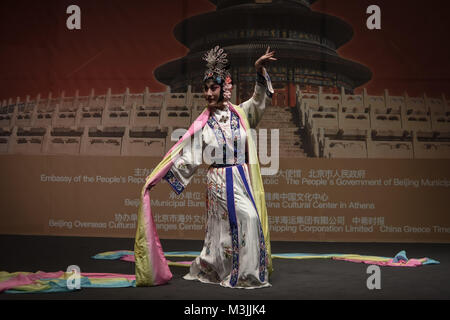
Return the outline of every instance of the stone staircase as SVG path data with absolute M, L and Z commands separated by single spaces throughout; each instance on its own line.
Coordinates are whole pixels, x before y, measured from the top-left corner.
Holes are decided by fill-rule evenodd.
M 266 108 L 263 117 L 257 127 L 258 130 L 263 128 L 268 130 L 268 152 L 270 155 L 270 129 L 279 129 L 279 146 L 280 144 L 279 154 L 280 158 L 303 158 L 307 157 L 305 152 L 301 135 L 301 129 L 295 116 L 293 110 L 295 108 L 272 106 Z

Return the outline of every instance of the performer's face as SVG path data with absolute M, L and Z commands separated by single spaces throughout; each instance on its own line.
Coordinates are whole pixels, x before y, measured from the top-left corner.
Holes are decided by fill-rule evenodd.
M 208 79 L 204 84 L 204 93 L 205 99 L 207 102 L 208 107 L 216 107 L 221 105 L 222 104 L 218 102 L 220 96 L 221 88 L 220 86 L 211 79 Z

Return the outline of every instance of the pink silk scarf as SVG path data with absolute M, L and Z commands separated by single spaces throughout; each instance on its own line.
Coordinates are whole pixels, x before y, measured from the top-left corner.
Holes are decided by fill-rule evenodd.
M 210 112 L 208 108 L 204 108 L 206 109 L 200 114 L 180 140 L 170 149 L 159 164 L 147 178 L 141 193 L 141 201 L 138 212 L 138 224 L 136 233 L 134 250 L 135 256 L 135 264 L 136 286 L 153 286 L 165 284 L 173 277 L 171 273 L 158 236 L 152 213 L 151 205 L 150 190 L 165 176 L 172 166 L 176 157 L 180 152 L 191 136 L 204 127 L 209 118 Z M 230 110 L 238 115 L 243 128 L 247 131 L 246 119 L 242 119 L 242 115 L 236 111 L 235 106 L 229 103 Z

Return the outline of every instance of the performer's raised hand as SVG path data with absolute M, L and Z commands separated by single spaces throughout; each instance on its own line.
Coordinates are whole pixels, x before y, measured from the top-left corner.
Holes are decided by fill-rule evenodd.
M 263 74 L 263 72 L 265 65 L 271 61 L 274 61 L 278 59 L 274 58 L 274 51 L 270 52 L 270 46 L 269 46 L 266 51 L 266 53 L 259 58 L 255 63 L 255 65 L 256 71 L 262 74 Z

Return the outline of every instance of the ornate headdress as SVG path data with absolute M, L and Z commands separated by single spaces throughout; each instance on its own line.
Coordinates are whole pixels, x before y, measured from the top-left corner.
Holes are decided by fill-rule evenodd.
M 223 49 L 218 46 L 216 46 L 205 54 L 203 58 L 207 63 L 206 65 L 207 69 L 205 72 L 203 81 L 210 79 L 212 79 L 223 88 L 223 94 L 224 100 L 229 100 L 231 97 L 232 83 L 231 76 L 229 70 L 230 66 L 227 57 L 227 53 Z

